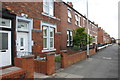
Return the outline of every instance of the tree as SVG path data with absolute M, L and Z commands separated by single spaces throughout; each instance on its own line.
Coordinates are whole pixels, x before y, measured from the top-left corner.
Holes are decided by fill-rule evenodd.
M 91 35 L 88 35 L 85 31 L 84 33 L 85 29 L 86 28 L 78 28 L 75 30 L 74 31 L 73 39 L 74 45 L 75 46 L 82 48 L 84 47 L 82 46 L 86 46 L 86 45 L 91 43 L 92 41 L 92 37 L 89 36 Z M 89 39 L 89 42 L 86 40 Z

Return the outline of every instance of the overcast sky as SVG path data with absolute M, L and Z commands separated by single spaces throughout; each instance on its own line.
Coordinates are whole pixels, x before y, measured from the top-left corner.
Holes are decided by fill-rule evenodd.
M 88 13 L 89 17 L 90 20 L 95 22 L 95 23 L 99 25 L 99 27 L 102 27 L 107 33 L 111 35 L 111 37 L 113 37 L 117 39 L 118 37 L 118 3 L 120 0 L 88 0 L 88 11 L 89 9 Z M 84 15 L 86 14 L 86 0 L 62 0 L 66 2 L 68 2 L 66 1 L 73 2 L 74 8 L 78 11 Z

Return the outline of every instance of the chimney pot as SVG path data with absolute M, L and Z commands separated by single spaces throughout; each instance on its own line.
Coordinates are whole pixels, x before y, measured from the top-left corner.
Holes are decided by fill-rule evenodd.
M 73 7 L 73 3 L 71 2 L 67 2 L 68 5 L 72 7 Z

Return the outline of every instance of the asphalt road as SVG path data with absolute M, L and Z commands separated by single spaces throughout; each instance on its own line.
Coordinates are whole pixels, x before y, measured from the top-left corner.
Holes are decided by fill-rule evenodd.
M 57 78 L 118 78 L 118 45 L 116 44 L 112 46 L 111 46 L 100 51 L 93 55 L 88 59 L 81 61 L 67 68 L 66 68 L 60 72 L 57 73 L 52 77 Z

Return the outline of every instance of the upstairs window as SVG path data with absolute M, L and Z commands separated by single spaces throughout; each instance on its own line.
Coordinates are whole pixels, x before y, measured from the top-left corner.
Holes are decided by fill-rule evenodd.
M 73 46 L 73 32 L 71 30 L 67 30 L 67 46 Z
M 87 22 L 85 18 L 83 18 L 83 27 L 87 27 Z
M 75 25 L 80 26 L 80 18 L 76 13 L 75 18 Z
M 43 12 L 49 15 L 53 16 L 54 14 L 54 0 L 43 0 Z
M 71 23 L 72 22 L 72 18 L 71 11 L 72 10 L 68 9 L 68 22 Z

